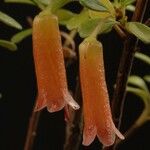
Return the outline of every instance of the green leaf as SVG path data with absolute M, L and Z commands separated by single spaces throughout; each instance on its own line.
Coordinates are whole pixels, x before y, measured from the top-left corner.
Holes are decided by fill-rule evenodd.
M 135 2 L 137 0 L 120 0 L 120 2 L 123 6 L 127 6 Z
M 148 98 L 147 96 L 148 96 L 146 92 L 143 90 L 138 88 L 127 86 L 126 91 L 134 94 L 142 99 L 145 105 L 148 105 L 148 100 L 147 102 Z
M 78 30 L 80 37 L 84 38 L 89 36 L 94 30 L 96 28 L 100 21 L 99 19 L 90 19 L 81 24 Z
M 17 49 L 16 43 L 15 45 L 13 42 L 12 42 L 5 40 L 0 39 L 0 46 L 1 46 L 7 49 L 12 51 L 16 51 Z
M 150 57 L 149 56 L 139 52 L 136 52 L 135 55 L 136 58 L 139 59 L 144 62 L 148 64 L 149 66 L 150 64 Z
M 137 22 L 130 22 L 126 23 L 126 26 L 125 26 L 128 31 L 133 34 L 138 38 L 145 43 L 149 44 L 150 42 L 150 27 L 147 26 L 141 23 Z
M 9 26 L 16 28 L 20 30 L 22 29 L 22 26 L 15 20 L 6 14 L 0 11 L 0 21 L 8 25 Z
M 106 19 L 108 20 L 102 19 L 103 20 L 97 19 L 90 19 L 81 24 L 79 28 L 78 27 L 78 31 L 81 37 L 84 38 L 90 36 L 95 29 L 98 28 L 98 32 L 101 33 L 106 33 L 110 31 L 111 31 L 112 28 L 115 23 L 116 25 L 116 21 L 115 21 L 111 19 Z
M 73 17 L 66 23 L 67 25 L 67 27 L 69 30 L 76 29 L 84 22 L 89 19 L 89 16 L 87 15 L 89 15 L 87 10 L 83 10 L 80 14 L 78 14 Z
M 107 9 L 109 13 L 110 11 L 110 14 L 114 17 L 115 17 L 116 13 L 114 6 L 114 4 L 109 0 L 99 0 Z
M 73 1 L 71 0 L 48 0 L 50 1 L 49 4 L 48 8 L 46 8 L 52 11 L 50 12 L 55 12 L 56 11 L 60 8 L 67 4 L 68 3 Z
M 73 16 L 74 18 L 75 14 L 68 10 L 62 9 L 58 9 L 60 10 L 57 10 L 55 14 L 58 16 L 59 23 L 63 25 L 66 25 L 68 20 L 70 20 Z
M 98 11 L 108 11 L 106 7 L 99 1 L 101 0 L 80 0 L 80 3 L 84 6 L 90 9 Z
M 149 92 L 147 85 L 146 85 L 144 80 L 140 77 L 135 75 L 131 75 L 128 79 L 128 84 L 135 86 L 147 92 Z
M 31 0 L 42 10 L 46 9 L 45 8 L 44 4 L 40 1 L 42 0 Z
M 146 75 L 143 77 L 146 82 L 150 83 L 150 75 Z
M 100 28 L 100 33 L 107 33 L 111 31 L 114 25 L 118 23 L 117 21 L 116 21 L 112 18 L 108 18 L 107 21 L 106 19 L 102 25 L 101 30 Z
M 32 34 L 32 29 L 27 29 L 25 30 L 20 32 L 14 35 L 11 39 L 12 42 L 14 43 L 18 43 L 22 41 L 24 39 Z
M 10 3 L 21 3 L 26 4 L 35 5 L 34 1 L 33 3 L 32 0 L 6 0 L 3 2 Z

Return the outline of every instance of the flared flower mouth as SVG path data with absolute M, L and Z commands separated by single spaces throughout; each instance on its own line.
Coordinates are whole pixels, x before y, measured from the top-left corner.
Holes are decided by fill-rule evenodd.
M 45 106 L 49 112 L 55 112 L 61 110 L 65 105 L 69 105 L 70 106 L 74 109 L 79 109 L 79 105 L 78 105 L 70 94 L 68 89 L 66 75 L 64 60 L 61 41 L 61 37 L 60 35 L 57 16 L 47 13 L 46 14 L 42 13 L 35 17 L 35 18 L 33 22 L 33 50 L 37 80 L 38 88 L 38 94 L 35 109 L 35 111 L 42 110 Z
M 116 134 L 120 139 L 124 139 L 123 135 L 121 134 L 115 126 L 112 120 L 111 112 L 110 110 L 109 99 L 105 78 L 104 66 L 103 57 L 103 48 L 101 43 L 99 42 L 94 38 L 88 38 L 81 43 L 79 48 L 80 60 L 80 73 L 81 85 L 83 100 L 84 121 L 83 140 L 83 144 L 87 146 L 91 144 L 94 140 L 96 136 L 97 136 L 104 146 L 109 146 L 113 144 L 115 140 Z
M 86 146 L 90 145 L 94 140 L 96 136 L 97 136 L 99 140 L 103 143 L 104 146 L 110 146 L 114 144 L 116 136 L 122 140 L 124 140 L 124 137 L 120 132 L 115 126 L 113 122 L 111 124 L 110 134 L 107 134 L 109 129 L 110 128 L 106 127 L 107 132 L 104 131 L 106 130 L 104 130 L 100 132 L 98 132 L 97 127 L 96 125 L 92 125 L 91 127 L 90 124 L 88 129 L 84 129 L 83 134 L 83 140 L 82 144 Z
M 63 97 L 57 100 L 56 99 L 54 100 L 49 100 L 46 98 L 42 97 L 43 95 L 44 94 L 40 95 L 39 96 L 37 99 L 36 105 L 34 109 L 34 111 L 39 111 L 46 107 L 48 108 L 46 109 L 50 112 L 55 112 L 59 111 L 65 107 L 67 105 L 68 105 L 74 109 L 75 110 L 79 109 L 80 107 L 77 103 L 73 98 L 69 92 L 65 93 Z

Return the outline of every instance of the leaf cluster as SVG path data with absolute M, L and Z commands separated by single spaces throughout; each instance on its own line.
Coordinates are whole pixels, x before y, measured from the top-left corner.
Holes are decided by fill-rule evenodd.
M 139 117 L 136 122 L 139 124 L 137 125 L 141 125 L 145 122 L 149 120 L 150 120 L 150 91 L 148 87 L 148 84 L 150 84 L 150 74 L 148 74 L 143 77 L 143 78 L 139 76 L 135 75 L 133 75 L 129 76 L 128 81 L 127 90 L 126 88 L 127 92 L 128 92 L 132 93 L 139 97 L 143 102 L 145 107 L 144 108 L 143 112 Z M 148 65 L 150 66 L 150 57 L 142 53 L 138 52 L 136 52 L 135 57 L 136 58 L 142 61 Z

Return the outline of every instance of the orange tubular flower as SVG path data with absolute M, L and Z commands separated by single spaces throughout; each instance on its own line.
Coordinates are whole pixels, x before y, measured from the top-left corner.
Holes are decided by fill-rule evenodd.
M 102 44 L 99 42 L 94 38 L 89 38 L 82 42 L 79 47 L 80 59 L 80 72 L 81 86 L 83 98 L 84 123 L 83 140 L 83 144 L 87 146 L 87 145 L 91 144 L 96 136 L 97 135 L 102 144 L 106 146 L 109 146 L 113 144 L 115 140 L 115 133 L 120 139 L 124 139 L 123 135 L 118 131 L 113 122 L 112 119 L 109 103 L 109 99 L 105 79 L 104 67 L 103 56 L 103 51 Z
M 45 107 L 47 107 L 48 111 L 51 112 L 59 111 L 60 110 L 67 104 L 71 105 L 74 109 L 78 109 L 79 105 L 74 101 L 68 90 L 66 78 L 65 68 L 63 54 L 61 42 L 61 38 L 59 30 L 58 22 L 57 17 L 51 14 L 43 13 L 42 13 L 35 17 L 33 24 L 33 52 L 35 64 L 38 88 L 38 94 L 36 106 L 35 110 L 39 110 Z

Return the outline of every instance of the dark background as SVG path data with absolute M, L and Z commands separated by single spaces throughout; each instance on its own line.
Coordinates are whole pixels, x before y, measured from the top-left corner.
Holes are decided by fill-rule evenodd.
M 0 100 L 0 150 L 23 150 L 28 123 L 31 113 L 35 99 L 37 90 L 36 81 L 33 58 L 32 53 L 32 39 L 30 36 L 18 45 L 19 50 L 15 52 L 11 52 L 1 47 L 0 48 L 0 93 L 2 94 L 2 98 Z M 37 136 L 34 146 L 34 150 L 61 150 L 64 142 L 65 134 L 65 124 L 63 110 L 59 112 L 55 113 L 49 113 L 45 110 L 43 110 L 39 125 L 38 127 Z M 115 82 L 116 75 L 119 62 L 122 50 L 123 44 L 118 35 L 113 30 L 110 34 L 104 35 L 100 38 L 104 46 L 104 53 L 106 72 L 106 78 L 111 99 L 113 91 L 113 86 Z M 0 10 L 8 14 L 13 17 L 22 24 L 24 29 L 28 28 L 30 27 L 27 21 L 28 16 L 34 17 L 39 11 L 36 7 L 27 5 L 15 4 L 4 4 L 2 0 L 0 2 Z M 120 146 L 119 150 L 129 150 L 133 149 L 140 150 L 148 150 L 150 146 L 149 142 L 150 136 L 150 123 L 146 123 L 143 127 L 138 130 L 130 139 Z M 143 108 L 142 102 L 136 97 L 128 93 L 125 105 L 122 127 L 122 132 L 126 131 L 140 113 Z M 149 66 L 146 65 L 140 61 L 135 59 L 132 71 L 132 74 L 137 74 L 142 77 L 146 74 L 150 74 Z M 75 83 L 75 76 L 77 72 L 78 66 L 78 62 L 75 62 L 67 68 L 68 81 L 70 89 L 74 91 Z M 9 40 L 13 34 L 17 33 L 19 31 L 0 23 L 0 38 Z M 88 147 L 81 146 L 81 149 L 94 150 L 100 150 L 100 144 L 96 139 L 95 142 Z M 147 44 L 146 46 L 140 43 L 140 47 L 143 53 L 150 54 L 150 48 Z M 148 6 L 144 20 L 150 16 L 150 11 Z M 68 7 L 78 12 L 79 8 L 72 5 Z M 150 7 L 150 1 L 149 4 Z

